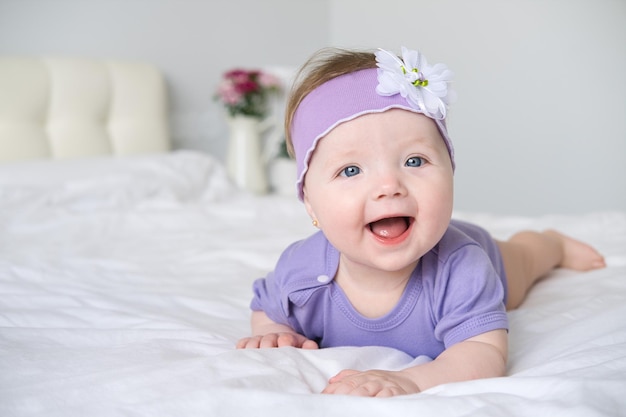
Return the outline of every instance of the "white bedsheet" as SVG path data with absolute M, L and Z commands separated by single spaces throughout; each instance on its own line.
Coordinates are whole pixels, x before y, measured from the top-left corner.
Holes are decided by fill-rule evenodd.
M 603 416 L 626 415 L 626 212 L 605 212 L 574 216 L 508 217 L 476 213 L 455 213 L 456 217 L 477 222 L 502 238 L 521 228 L 555 227 L 593 244 L 607 256 L 608 268 L 587 273 L 558 270 L 535 287 L 524 306 L 510 314 L 510 358 L 507 377 L 443 385 L 415 395 L 385 399 L 319 395 L 328 378 L 343 368 L 402 368 L 413 360 L 401 352 L 385 348 L 340 348 L 309 351 L 286 349 L 235 351 L 234 342 L 249 332 L 249 305 L 252 281 L 270 270 L 286 244 L 315 232 L 301 204 L 294 198 L 274 196 L 257 197 L 236 192 L 227 181 L 222 167 L 209 157 L 191 151 L 143 157 L 59 162 L 33 162 L 0 166 L 0 416 L 233 416 L 428 415 L 439 416 Z

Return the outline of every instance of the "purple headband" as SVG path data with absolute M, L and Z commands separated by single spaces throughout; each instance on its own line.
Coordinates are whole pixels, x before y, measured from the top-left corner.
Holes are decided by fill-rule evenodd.
M 299 199 L 303 201 L 303 184 L 310 160 L 319 140 L 340 124 L 366 114 L 378 113 L 397 108 L 426 115 L 434 120 L 446 144 L 454 168 L 454 150 L 447 131 L 445 120 L 446 110 L 451 94 L 448 84 L 452 74 L 442 63 L 431 68 L 417 51 L 410 51 L 403 48 L 403 61 L 387 51 L 380 51 L 376 53 L 378 68 L 364 69 L 336 77 L 324 83 L 307 95 L 300 103 L 294 115 L 291 127 L 291 135 L 296 157 L 298 178 L 296 183 Z

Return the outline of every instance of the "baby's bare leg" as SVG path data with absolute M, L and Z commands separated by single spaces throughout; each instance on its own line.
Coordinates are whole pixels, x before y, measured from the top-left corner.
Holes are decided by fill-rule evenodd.
M 583 271 L 605 267 L 604 258 L 591 246 L 552 230 L 541 232 L 525 231 L 513 235 L 508 241 L 497 241 L 503 258 L 507 277 L 508 293 L 506 309 L 514 309 L 520 305 L 535 282 L 547 275 L 552 269 L 560 267 Z

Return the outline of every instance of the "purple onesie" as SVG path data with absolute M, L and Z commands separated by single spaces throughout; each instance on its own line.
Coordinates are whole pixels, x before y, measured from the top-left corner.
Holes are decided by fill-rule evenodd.
M 479 334 L 498 329 L 509 329 L 504 302 L 506 294 L 506 282 L 502 260 L 497 245 L 485 230 L 470 224 L 453 220 L 439 243 L 421 258 L 396 306 L 385 316 L 373 319 L 362 316 L 354 309 L 341 289 L 333 280 L 339 264 L 339 253 L 320 232 L 289 246 L 280 257 L 275 270 L 263 278 L 256 280 L 253 286 L 254 296 L 251 305 L 252 310 L 262 310 L 274 321 L 288 326 L 324 347 L 349 346 L 384 346 L 396 348 L 416 357 L 422 354 L 434 359 L 449 346 Z

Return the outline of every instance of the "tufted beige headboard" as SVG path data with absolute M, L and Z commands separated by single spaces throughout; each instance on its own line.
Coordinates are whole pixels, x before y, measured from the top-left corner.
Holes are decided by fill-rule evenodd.
M 121 61 L 60 58 L 42 58 L 0 57 L 0 162 L 39 158 L 67 158 L 103 155 L 126 155 L 167 151 L 171 145 L 168 128 L 166 91 L 163 78 L 158 70 L 147 64 Z

